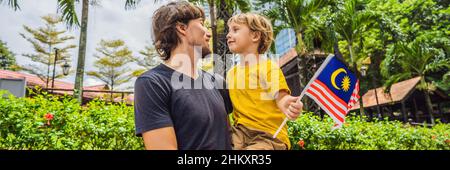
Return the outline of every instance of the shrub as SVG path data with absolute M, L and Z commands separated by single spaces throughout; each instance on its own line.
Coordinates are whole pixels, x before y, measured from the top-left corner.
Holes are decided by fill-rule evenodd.
M 44 94 L 38 95 L 32 98 L 17 98 L 10 96 L 7 98 L 0 98 L 0 149 L 10 149 L 41 150 L 46 149 L 67 150 L 92 149 L 111 150 L 127 150 L 144 149 L 142 139 L 134 135 L 134 117 L 133 108 L 124 104 L 118 105 L 108 104 L 102 101 L 96 100 L 90 102 L 85 106 L 80 106 L 76 100 L 68 96 L 61 97 Z M 0 96 L 5 94 L 0 92 Z
M 44 94 L 28 98 L 16 98 L 12 95 L 6 98 L 0 98 L 0 149 L 35 150 L 137 150 L 144 149 L 142 139 L 135 136 L 133 107 L 122 104 L 111 104 L 98 100 L 91 101 L 86 106 L 80 106 L 76 100 L 67 96 L 53 96 Z M 323 120 L 312 113 L 305 113 L 295 121 L 288 123 L 290 139 L 294 150 L 302 149 L 315 150 L 407 150 L 434 150 L 439 149 L 450 150 L 450 125 L 439 123 L 432 128 L 409 126 L 397 121 L 384 120 L 380 121 L 368 122 L 357 116 L 348 116 L 345 124 L 341 129 L 331 130 L 333 122 L 328 116 Z M 6 92 L 0 92 L 0 97 Z
M 438 150 L 450 150 L 450 139 L 448 135 L 450 132 L 450 125 L 438 123 L 433 128 L 419 127 L 415 127 L 396 121 L 390 121 L 386 119 L 381 121 L 368 122 L 358 116 L 348 116 L 344 125 L 340 129 L 330 130 L 334 123 L 327 115 L 323 120 L 312 113 L 305 113 L 293 122 L 289 122 L 289 133 L 291 142 L 294 149 L 325 150 Z

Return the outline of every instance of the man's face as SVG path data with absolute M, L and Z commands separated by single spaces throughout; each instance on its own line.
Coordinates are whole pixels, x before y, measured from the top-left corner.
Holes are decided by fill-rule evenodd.
M 195 47 L 197 46 L 201 47 L 202 51 L 202 59 L 206 56 L 211 53 L 209 42 L 211 35 L 207 27 L 205 27 L 203 18 L 197 18 L 199 19 L 190 20 L 188 24 L 186 32 L 187 33 L 186 35 L 189 45 L 191 45 Z

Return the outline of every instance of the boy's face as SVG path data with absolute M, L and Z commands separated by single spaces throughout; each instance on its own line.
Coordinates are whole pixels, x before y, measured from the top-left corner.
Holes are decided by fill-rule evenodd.
M 209 41 L 211 37 L 211 33 L 210 35 L 208 28 L 204 26 L 204 22 L 203 18 L 197 18 L 199 19 L 190 20 L 187 27 L 186 32 L 186 37 L 189 44 L 189 45 L 196 46 L 200 46 L 202 49 L 202 58 L 211 53 L 210 47 L 209 45 Z
M 228 25 L 229 29 L 229 33 L 227 35 L 227 43 L 230 50 L 233 53 L 241 54 L 247 51 L 255 51 L 257 50 L 257 46 L 255 47 L 254 45 L 258 40 L 255 42 L 254 36 L 254 32 L 250 31 L 249 27 L 246 25 L 232 22 Z

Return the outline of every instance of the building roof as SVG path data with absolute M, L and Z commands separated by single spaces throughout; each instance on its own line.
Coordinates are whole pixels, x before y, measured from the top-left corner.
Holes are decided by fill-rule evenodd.
M 44 81 L 43 81 L 37 76 L 29 74 L 12 71 L 6 70 L 0 70 L 0 78 L 15 79 L 25 79 L 28 87 L 35 88 L 33 87 L 38 86 L 44 89 L 46 85 Z M 70 90 L 74 89 L 74 84 L 58 80 L 55 80 L 54 84 L 54 88 L 57 89 L 65 89 Z M 98 85 L 94 86 L 88 86 L 82 88 L 85 90 L 105 90 L 105 85 Z M 97 97 L 105 93 L 84 92 L 82 97 L 92 98 Z M 55 90 L 54 93 L 61 94 L 68 94 L 70 95 L 74 93 L 71 91 L 59 91 Z M 48 85 L 51 86 L 51 80 Z
M 297 53 L 295 49 L 296 48 L 292 48 L 289 50 L 282 56 L 280 58 L 278 61 L 278 63 L 279 67 L 283 67 L 286 64 L 293 59 L 295 59 L 297 55 Z
M 410 79 L 393 84 L 390 89 L 390 93 L 384 93 L 385 88 L 384 87 L 380 87 L 376 88 L 376 96 L 375 93 L 375 89 L 371 89 L 364 94 L 362 98 L 364 108 L 372 107 L 377 105 L 376 98 L 377 96 L 378 100 L 378 105 L 400 102 L 406 99 L 414 90 L 416 86 L 419 82 L 421 78 L 420 77 L 416 77 L 411 79 Z M 359 104 L 357 104 L 350 110 L 359 109 Z
M 282 56 L 280 58 L 278 61 L 279 68 L 280 67 L 282 67 L 288 63 L 292 60 L 296 58 L 298 54 L 297 53 L 295 49 L 296 48 L 292 48 L 289 50 Z M 310 51 L 311 56 L 322 57 L 327 57 L 328 54 L 324 52 L 317 49 L 316 49 L 311 52 Z

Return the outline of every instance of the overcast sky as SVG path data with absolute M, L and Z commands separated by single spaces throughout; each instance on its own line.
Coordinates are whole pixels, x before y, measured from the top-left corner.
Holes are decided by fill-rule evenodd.
M 96 53 L 96 49 L 101 39 L 111 40 L 112 39 L 120 39 L 124 40 L 127 46 L 132 50 L 134 55 L 138 55 L 138 51 L 142 50 L 147 44 L 151 44 L 150 28 L 152 13 L 162 4 L 154 3 L 154 0 L 142 0 L 135 10 L 124 10 L 125 0 L 99 0 L 99 6 L 90 6 L 87 43 L 86 63 L 85 72 L 95 69 L 93 66 L 95 59 L 92 55 Z M 0 19 L 1 23 L 0 30 L 0 39 L 5 42 L 12 52 L 16 54 L 16 59 L 18 64 L 23 65 L 29 63 L 28 58 L 23 57 L 22 54 L 27 53 L 34 53 L 32 45 L 20 36 L 19 33 L 26 33 L 23 28 L 23 24 L 35 28 L 44 26 L 44 21 L 39 17 L 49 14 L 55 14 L 57 11 L 56 0 L 21 0 L 20 3 L 21 10 L 15 11 L 8 7 L 6 3 L 0 4 Z M 85 75 L 84 82 L 85 86 L 102 84 L 102 82 L 94 78 Z M 76 70 L 78 47 L 71 50 L 72 56 L 72 70 Z M 78 46 L 79 28 L 66 32 L 76 37 L 71 43 Z M 75 73 L 61 80 L 73 83 L 75 79 Z M 78 3 L 77 8 L 78 17 L 81 18 L 81 3 Z M 60 29 L 65 29 L 65 25 L 61 25 Z M 132 85 L 132 81 L 130 83 L 124 86 Z

